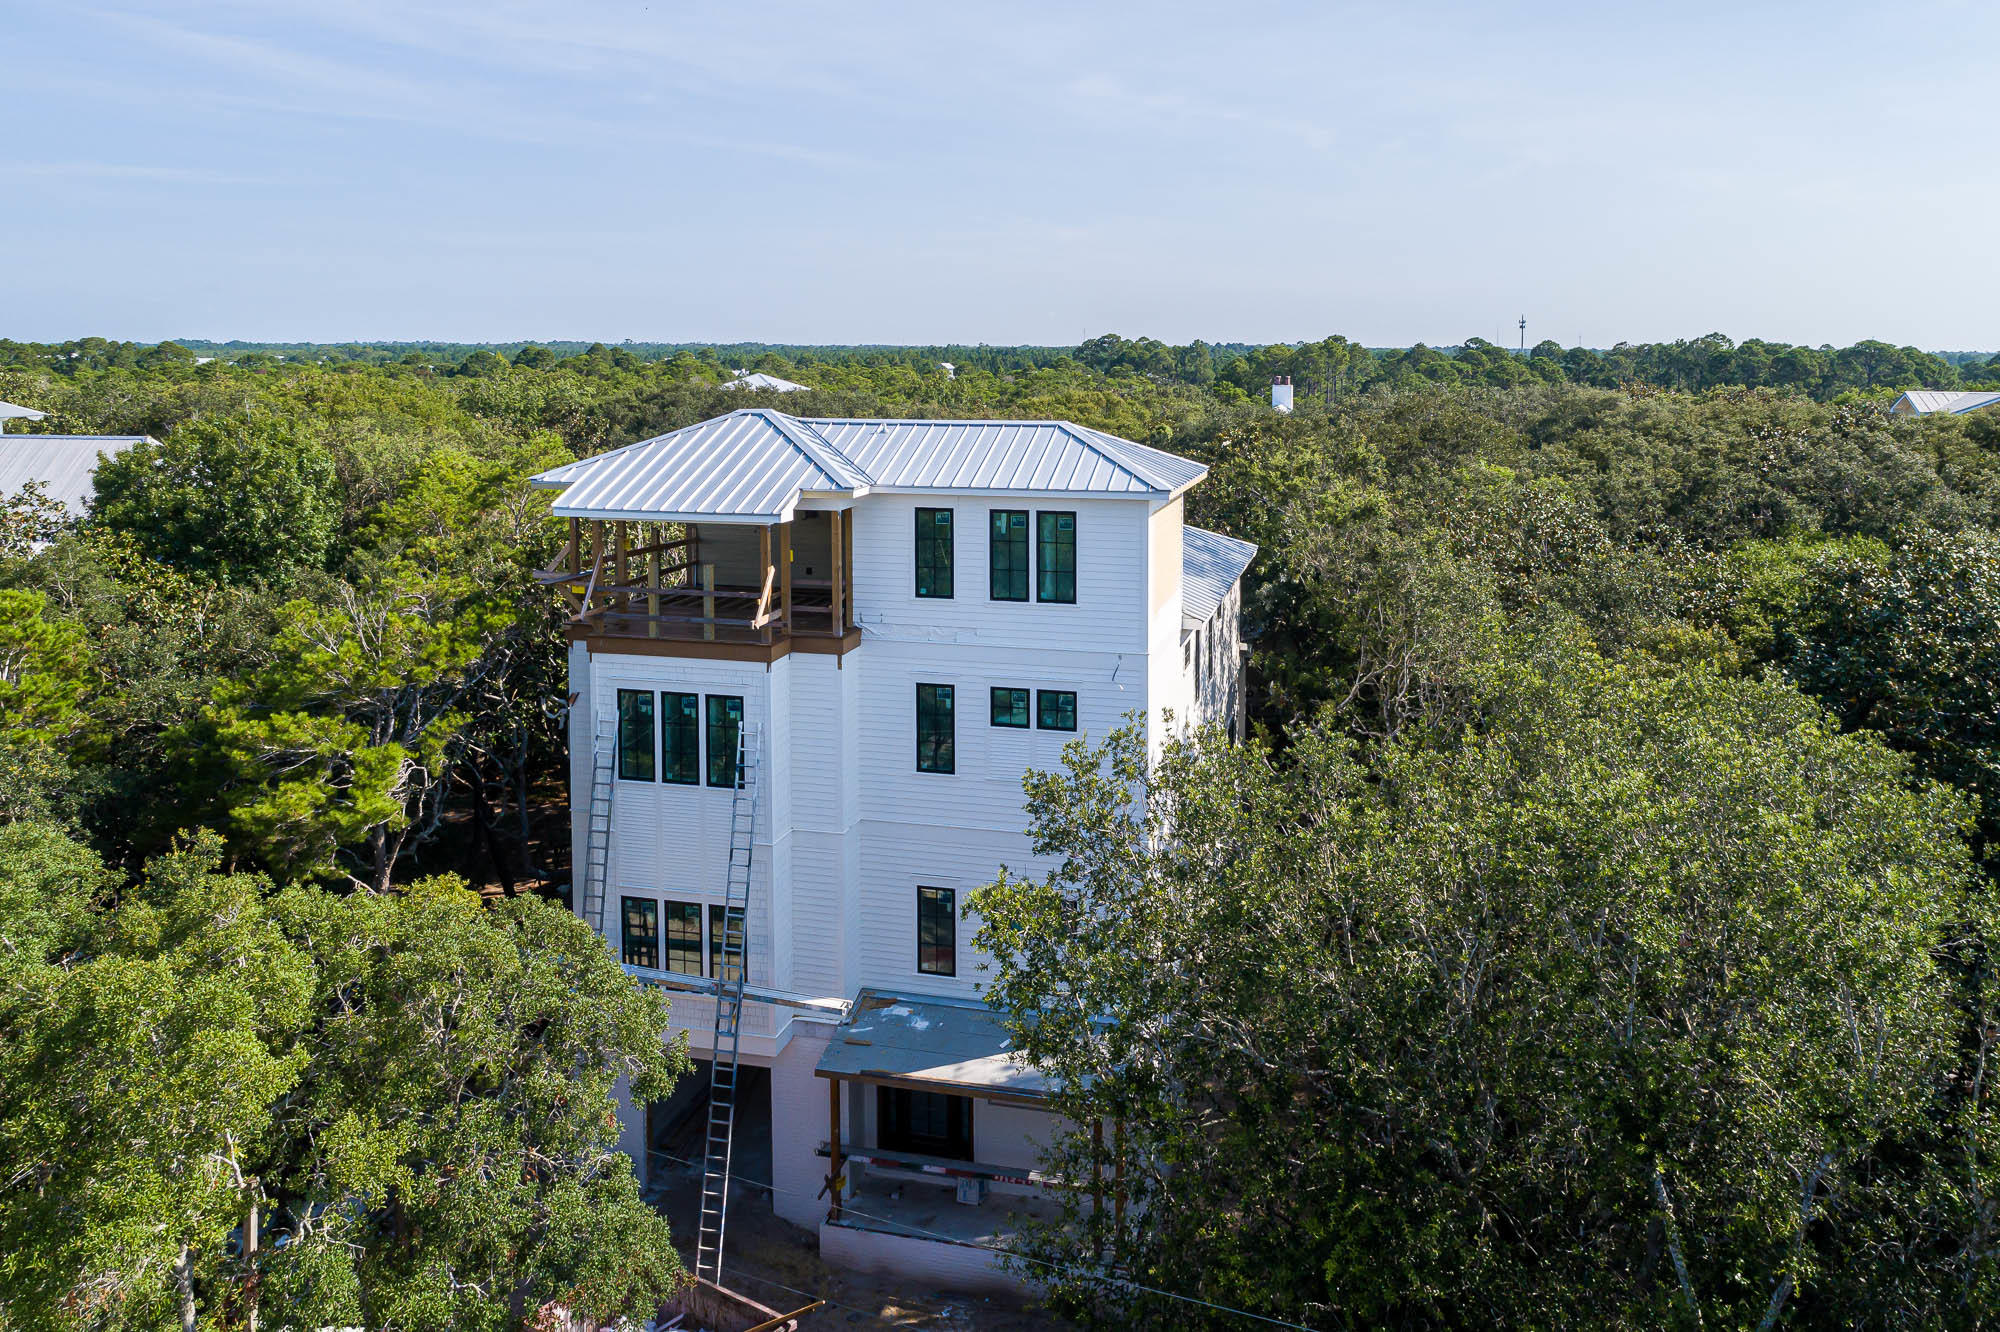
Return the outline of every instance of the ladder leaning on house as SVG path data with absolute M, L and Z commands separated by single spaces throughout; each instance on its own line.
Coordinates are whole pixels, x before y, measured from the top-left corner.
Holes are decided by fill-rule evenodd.
M 760 728 L 740 723 L 731 809 L 731 835 L 716 984 L 709 1109 L 697 1242 L 695 1277 L 720 1284 L 723 1243 L 730 1176 L 735 1100 L 738 1087 L 738 1056 L 744 999 L 746 920 L 755 829 L 760 755 Z
M 617 723 L 615 711 L 604 709 L 596 714 L 592 753 L 592 774 L 586 828 L 585 857 L 580 913 L 588 925 L 606 938 L 604 914 L 614 782 Z

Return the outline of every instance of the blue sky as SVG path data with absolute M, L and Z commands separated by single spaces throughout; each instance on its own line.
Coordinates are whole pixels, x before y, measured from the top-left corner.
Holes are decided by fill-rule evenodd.
M 2000 7 L 1989 4 L 1003 4 L 674 4 L 667 0 L 447 1 L 0 0 L 0 337 L 404 338 L 1069 343 L 1099 333 L 1275 342 L 1341 332 L 1375 345 L 1515 335 L 1595 345 L 1721 332 L 1817 343 L 1880 337 L 1936 349 L 2000 348 L 2000 110 L 1989 54 L 2000 42 Z

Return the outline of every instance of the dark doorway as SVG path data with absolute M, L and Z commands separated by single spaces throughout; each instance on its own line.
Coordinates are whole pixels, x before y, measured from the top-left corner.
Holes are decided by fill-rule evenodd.
M 957 1160 L 973 1160 L 972 1100 L 964 1097 L 884 1087 L 878 1089 L 878 1143 L 883 1149 Z

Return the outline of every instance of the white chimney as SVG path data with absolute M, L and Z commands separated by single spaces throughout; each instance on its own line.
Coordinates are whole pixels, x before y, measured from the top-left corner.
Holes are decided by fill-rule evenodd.
M 1286 375 L 1274 375 L 1271 384 L 1271 404 L 1274 410 L 1288 414 L 1293 411 L 1293 392 L 1290 377 Z

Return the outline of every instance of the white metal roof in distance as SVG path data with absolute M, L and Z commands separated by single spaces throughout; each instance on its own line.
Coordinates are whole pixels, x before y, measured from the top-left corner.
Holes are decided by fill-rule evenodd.
M 799 419 L 771 409 L 747 409 L 541 473 L 537 485 L 568 488 L 553 508 L 559 516 L 599 519 L 771 522 L 788 520 L 803 495 L 857 497 L 872 491 L 932 492 L 951 491 L 1152 497 L 1177 495 L 1207 475 L 1199 463 L 1067 422 L 917 420 Z
M 770 522 L 789 520 L 803 493 L 851 494 L 865 489 L 868 480 L 853 464 L 792 418 L 776 411 L 754 409 L 737 411 L 539 474 L 536 485 L 565 488 L 553 510 L 559 516 L 595 519 Z
M 1903 394 L 1896 406 L 1908 403 L 1913 414 L 1960 414 L 1974 410 L 2000 405 L 2000 391 L 1950 391 L 1912 390 Z
M 1254 544 L 1196 527 L 1184 526 L 1183 531 L 1182 605 L 1184 620 L 1197 625 L 1204 624 L 1214 615 L 1254 558 L 1258 548 Z
M 150 437 L 144 436 L 84 436 L 0 433 L 0 499 L 16 496 L 29 481 L 38 481 L 49 496 L 63 503 L 72 516 L 81 517 L 94 494 L 94 473 L 101 456 L 116 456 Z
M 43 420 L 46 416 L 45 412 L 0 400 L 0 421 L 12 419 Z

